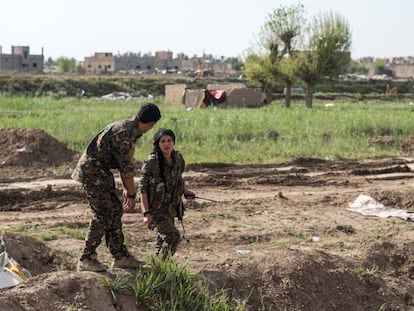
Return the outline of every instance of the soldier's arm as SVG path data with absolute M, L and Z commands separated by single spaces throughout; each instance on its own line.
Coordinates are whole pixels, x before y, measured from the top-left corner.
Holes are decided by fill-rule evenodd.
M 125 212 L 132 212 L 135 207 L 136 201 L 136 192 L 134 182 L 134 178 L 132 177 L 123 177 L 121 174 L 121 178 L 123 185 L 124 190 L 123 191 L 123 199 L 124 197 L 123 207 Z
M 153 227 L 152 222 L 152 217 L 150 213 L 149 199 L 148 194 L 149 181 L 151 177 L 150 172 L 151 172 L 150 167 L 150 165 L 148 161 L 144 161 L 143 165 L 141 168 L 141 176 L 139 184 L 139 188 L 141 201 L 141 207 L 144 218 L 143 221 L 146 226 L 150 229 L 154 228 Z
M 195 193 L 188 188 L 184 180 L 182 181 L 183 185 L 183 194 L 186 199 L 191 199 L 189 200 L 195 199 Z

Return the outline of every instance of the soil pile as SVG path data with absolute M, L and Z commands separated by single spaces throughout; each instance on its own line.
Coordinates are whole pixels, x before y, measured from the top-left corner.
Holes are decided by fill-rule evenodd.
M 0 130 L 0 144 L 2 147 L 0 150 L 0 162 L 2 165 L 23 166 L 43 165 L 48 166 L 58 166 L 68 162 L 71 162 L 77 153 L 67 148 L 67 146 L 63 144 L 42 130 L 30 128 L 9 128 Z
M 348 210 L 349 204 L 362 194 L 369 195 L 389 208 L 414 211 L 414 158 L 402 157 L 337 160 L 299 158 L 289 163 L 238 165 L 216 163 L 207 165 L 199 164 L 189 165 L 184 176 L 190 187 L 202 198 L 213 199 L 188 202 L 185 217 L 185 239 L 173 258 L 180 264 L 187 265 L 192 273 L 206 280 L 212 293 L 224 289 L 231 298 L 247 301 L 248 311 L 319 311 L 324 310 L 347 311 L 381 310 L 386 311 L 414 311 L 414 231 L 411 222 L 395 217 L 368 217 Z M 113 281 L 117 275 L 107 272 L 101 274 L 84 272 L 77 274 L 75 267 L 84 244 L 78 233 L 86 231 L 92 215 L 79 184 L 56 179 L 56 170 L 51 168 L 58 163 L 74 168 L 71 156 L 77 155 L 42 131 L 30 129 L 8 129 L 0 132 L 0 159 L 10 164 L 0 164 L 0 224 L 10 255 L 31 272 L 33 277 L 17 287 L 0 291 L 0 310 L 15 311 L 28 310 L 98 310 L 102 311 L 139 310 L 132 295 L 126 294 L 114 298 L 102 282 L 103 277 Z M 123 215 L 123 230 L 131 254 L 143 259 L 155 253 L 156 232 L 148 230 L 142 223 L 142 214 L 137 212 Z M 98 247 L 98 258 L 108 265 L 112 258 L 104 243 Z M 387 147 L 391 145 L 392 139 L 380 138 L 375 144 Z M 414 144 L 412 139 L 405 142 L 407 152 Z M 15 149 L 31 148 L 32 152 L 23 153 Z M 9 180 L 1 180 L 6 174 L 16 176 Z M 32 167 L 31 162 L 36 163 L 36 172 Z
M 402 145 L 404 152 L 406 152 L 410 154 L 414 154 L 414 135 L 408 137 L 403 140 Z
M 31 128 L 8 128 L 0 130 L 0 181 L 21 180 L 50 176 L 59 177 L 68 177 L 76 162 L 79 157 L 78 153 L 70 149 L 64 144 L 60 142 L 42 130 Z

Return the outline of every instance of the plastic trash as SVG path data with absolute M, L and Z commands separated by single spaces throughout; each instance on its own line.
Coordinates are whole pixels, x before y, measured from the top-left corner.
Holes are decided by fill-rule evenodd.
M 240 255 L 244 255 L 249 253 L 252 251 L 248 250 L 242 250 L 238 249 L 237 248 L 236 253 Z
M 6 288 L 13 287 L 21 283 L 31 277 L 31 275 L 29 271 L 23 267 L 7 253 L 6 248 L 5 242 L 4 242 L 2 237 L 0 237 L 0 289 Z

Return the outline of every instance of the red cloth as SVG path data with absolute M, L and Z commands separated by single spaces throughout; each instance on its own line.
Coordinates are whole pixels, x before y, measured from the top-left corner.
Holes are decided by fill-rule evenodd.
M 219 103 L 225 101 L 226 97 L 226 92 L 223 90 L 208 90 L 208 95 L 213 99 Z

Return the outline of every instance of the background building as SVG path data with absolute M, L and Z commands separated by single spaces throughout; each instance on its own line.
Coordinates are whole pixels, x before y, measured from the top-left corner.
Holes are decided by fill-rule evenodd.
M 43 47 L 42 50 L 42 55 L 31 55 L 29 46 L 12 46 L 11 54 L 3 54 L 1 45 L 0 47 L 0 71 L 7 71 L 30 72 L 43 72 L 43 62 L 44 64 Z
M 108 52 L 96 52 L 93 56 L 89 57 L 85 57 L 84 65 L 84 69 L 86 73 L 96 74 L 100 74 L 111 73 L 115 72 L 115 58 L 112 53 Z

